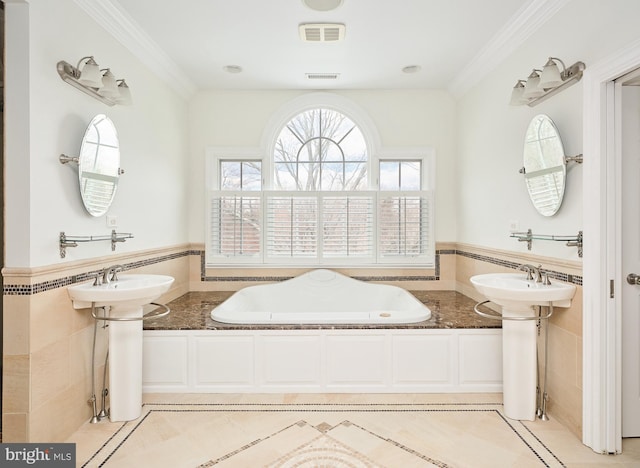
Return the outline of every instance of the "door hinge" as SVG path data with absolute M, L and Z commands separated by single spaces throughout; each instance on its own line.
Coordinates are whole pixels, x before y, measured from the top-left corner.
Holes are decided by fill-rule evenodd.
M 615 292 L 614 294 L 615 288 L 615 284 L 613 279 L 611 279 L 610 282 L 610 298 L 614 298 L 615 296 Z

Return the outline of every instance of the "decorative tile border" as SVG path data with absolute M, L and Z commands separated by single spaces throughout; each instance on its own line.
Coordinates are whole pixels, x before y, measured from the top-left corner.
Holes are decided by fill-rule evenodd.
M 28 285 L 3 284 L 3 295 L 31 295 L 59 288 L 66 287 L 73 284 L 87 281 L 95 278 L 103 269 L 98 270 L 93 270 L 76 275 L 67 276 L 53 280 Z M 195 254 L 199 255 L 201 251 L 196 251 L 186 250 L 188 251 L 165 255 L 138 261 L 122 264 L 124 271 L 130 270 L 163 262 Z
M 465 257 L 485 262 L 512 269 L 517 270 L 521 263 L 518 263 L 497 258 L 472 253 L 461 250 L 454 250 L 455 254 Z M 561 281 L 571 283 L 582 286 L 583 277 L 545 269 L 545 272 L 548 272 L 550 278 L 554 278 Z
M 283 281 L 291 278 L 291 276 L 206 276 L 205 252 L 201 250 L 186 250 L 181 252 L 123 264 L 123 270 L 131 270 L 191 255 L 200 257 L 201 282 L 268 282 Z M 467 252 L 463 250 L 448 249 L 436 250 L 434 275 L 376 276 L 354 276 L 355 279 L 366 281 L 439 281 L 441 277 L 441 255 L 458 255 L 469 258 L 516 270 L 521 265 L 518 263 L 484 255 Z M 94 270 L 87 272 L 29 285 L 15 284 L 3 284 L 3 295 L 22 295 L 26 296 L 64 287 L 93 279 L 102 270 Z M 582 286 L 582 276 L 568 274 L 556 271 L 546 270 L 551 278 Z
M 409 275 L 401 276 L 397 275 L 381 276 L 352 276 L 353 279 L 364 281 L 440 281 L 440 255 L 445 254 L 454 254 L 455 250 L 436 250 L 435 255 L 435 275 Z M 287 280 L 293 278 L 290 276 L 256 276 L 252 277 L 244 276 L 205 276 L 206 268 L 204 258 L 204 252 L 202 252 L 201 263 L 201 281 L 230 282 L 273 282 Z M 293 264 L 292 268 L 297 267 Z
M 353 462 L 371 462 L 370 458 L 361 452 L 362 448 L 386 446 L 386 451 L 395 451 L 393 457 L 419 464 L 427 463 L 442 468 L 450 466 L 440 459 L 447 450 L 441 451 L 434 447 L 427 449 L 421 443 L 412 447 L 381 432 L 379 427 L 370 424 L 369 418 L 360 418 L 363 413 L 385 415 L 406 415 L 411 419 L 436 417 L 434 422 L 450 415 L 455 418 L 467 414 L 483 414 L 487 416 L 484 423 L 501 433 L 503 437 L 512 438 L 522 446 L 521 456 L 528 456 L 530 462 L 540 462 L 543 466 L 558 467 L 566 466 L 535 432 L 535 426 L 531 423 L 511 420 L 504 417 L 502 403 L 460 403 L 207 403 L 144 403 L 142 416 L 132 423 L 125 423 L 110 437 L 81 466 L 103 466 L 111 460 L 117 461 L 136 452 L 134 438 L 143 436 L 145 429 L 157 430 L 159 421 L 168 424 L 172 417 L 187 413 L 228 413 L 230 418 L 239 413 L 246 414 L 242 418 L 244 431 L 251 431 L 251 421 L 261 420 L 270 413 L 288 414 L 281 424 L 268 433 L 257 431 L 251 442 L 229 447 L 227 452 L 205 462 L 198 467 L 210 467 L 226 462 L 244 463 L 249 458 L 252 462 L 271 463 L 266 466 L 299 466 L 292 462 L 312 461 L 308 456 L 332 456 L 331 452 L 335 449 L 334 457 L 341 453 Z M 325 414 L 327 419 L 323 422 L 312 424 L 307 420 L 313 417 L 317 422 L 319 414 Z M 274 460 L 274 447 L 288 450 Z M 379 466 L 374 464 L 358 464 L 349 466 Z M 467 439 L 465 434 L 460 434 L 461 442 Z M 162 415 L 162 420 L 154 420 L 155 415 Z

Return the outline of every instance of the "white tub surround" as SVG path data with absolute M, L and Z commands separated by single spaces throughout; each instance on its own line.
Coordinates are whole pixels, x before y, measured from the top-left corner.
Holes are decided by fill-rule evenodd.
M 358 393 L 365 392 L 388 393 L 408 392 L 415 393 L 502 392 L 502 333 L 499 329 L 323 329 L 260 330 L 144 330 L 143 392 L 152 393 L 276 393 L 283 392 Z

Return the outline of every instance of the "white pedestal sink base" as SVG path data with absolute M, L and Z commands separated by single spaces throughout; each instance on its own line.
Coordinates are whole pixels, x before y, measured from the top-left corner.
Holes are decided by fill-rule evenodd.
M 110 420 L 114 422 L 135 420 L 141 415 L 142 403 L 142 330 L 143 306 L 149 304 L 169 290 L 175 278 L 164 275 L 142 274 L 120 274 L 116 279 L 116 272 L 123 270 L 122 264 L 105 268 L 96 278 L 94 282 L 87 282 L 67 287 L 75 309 L 91 308 L 93 317 L 97 320 L 105 320 L 109 325 L 109 382 Z M 105 317 L 94 314 L 99 307 L 109 311 Z M 166 311 L 153 317 L 160 317 L 170 312 L 165 306 Z M 138 320 L 123 321 L 118 318 L 133 318 Z M 98 418 L 94 406 L 94 415 L 92 422 Z
M 109 321 L 109 387 L 110 409 L 109 418 L 111 422 L 115 422 L 135 420 L 141 415 L 142 403 L 142 352 L 143 346 L 142 337 L 143 333 L 142 321 Z M 131 307 L 120 306 L 110 308 L 110 318 L 131 317 L 143 317 L 143 308 L 135 306 Z
M 535 420 L 536 412 L 537 366 L 537 329 L 535 320 L 520 321 L 508 320 L 503 320 L 502 324 L 503 336 L 503 398 L 505 415 L 509 418 L 519 420 Z M 503 309 L 503 317 L 524 316 L 534 316 L 533 311 L 530 307 L 527 311 L 515 311 Z
M 534 280 L 521 273 L 490 273 L 472 276 L 470 281 L 478 291 L 490 301 L 502 307 L 503 347 L 503 395 L 505 415 L 510 418 L 520 420 L 535 420 L 537 411 L 537 398 L 538 374 L 537 351 L 537 326 L 538 319 L 534 309 L 539 305 L 548 307 L 549 313 L 540 320 L 548 320 L 552 311 L 552 307 L 569 307 L 577 287 L 573 284 L 563 283 L 558 281 L 548 282 Z M 536 268 L 531 265 L 522 265 L 518 269 L 533 272 L 542 277 L 540 266 Z M 532 320 L 508 320 L 516 316 L 529 317 Z M 474 308 L 479 315 L 494 319 L 498 317 L 488 315 Z M 543 401 L 541 419 L 545 419 L 545 406 Z M 548 329 L 545 327 L 545 338 Z

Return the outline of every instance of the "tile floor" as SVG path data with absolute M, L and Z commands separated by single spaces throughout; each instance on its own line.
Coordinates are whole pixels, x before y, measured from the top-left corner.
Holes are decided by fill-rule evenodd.
M 96 467 L 259 467 L 430 467 L 599 467 L 603 466 L 640 467 L 640 439 L 625 439 L 621 455 L 600 455 L 581 444 L 578 438 L 551 417 L 549 421 L 520 422 L 508 419 L 502 414 L 501 394 L 221 394 L 146 394 L 141 418 L 127 423 L 112 423 L 105 420 L 97 424 L 86 423 L 66 441 L 76 443 L 77 466 Z

